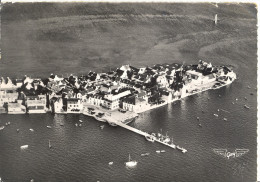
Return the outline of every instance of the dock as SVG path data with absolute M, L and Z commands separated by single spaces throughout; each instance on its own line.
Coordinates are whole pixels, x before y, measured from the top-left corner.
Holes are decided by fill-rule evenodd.
M 155 141 L 162 144 L 167 146 L 173 149 L 177 149 L 181 151 L 182 153 L 186 153 L 187 151 L 187 150 L 179 146 L 172 143 L 170 144 L 148 133 L 135 128 L 128 125 L 127 126 L 128 122 L 124 122 L 125 119 L 133 119 L 138 116 L 137 115 L 130 112 L 128 112 L 123 114 L 118 111 L 111 111 L 100 108 L 101 107 L 92 106 L 91 109 L 92 107 L 95 111 L 95 114 L 91 114 L 87 109 L 84 111 L 83 112 L 84 115 L 90 116 L 94 118 L 99 121 L 103 122 L 107 122 L 112 126 L 119 126 L 124 128 L 128 130 L 136 133 L 145 137 L 149 137 L 153 139 L 153 143 Z M 96 113 L 101 112 L 105 114 L 101 117 L 98 117 L 97 118 Z M 125 114 L 125 118 L 124 116 Z
M 162 141 L 158 139 L 152 135 L 149 134 L 149 133 L 139 130 L 128 125 L 121 122 L 115 121 L 113 121 L 113 123 L 124 128 L 136 133 L 140 135 L 143 135 L 145 137 L 154 137 L 154 141 L 155 141 L 162 144 L 174 149 L 176 149 L 176 145 L 174 144 L 170 144 Z M 177 149 L 181 150 L 184 154 L 185 152 L 186 154 L 187 150 L 181 147 L 177 146 Z

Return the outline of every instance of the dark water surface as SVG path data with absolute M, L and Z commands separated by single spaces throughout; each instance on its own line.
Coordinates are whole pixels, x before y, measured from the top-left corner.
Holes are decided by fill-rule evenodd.
M 21 115 L 0 115 L 0 127 L 10 120 L 11 125 L 0 131 L 0 175 L 5 182 L 29 181 L 32 177 L 36 181 L 120 181 L 137 181 L 216 182 L 251 182 L 256 181 L 256 157 L 257 93 L 256 89 L 257 77 L 256 38 L 256 14 L 251 5 L 219 5 L 219 9 L 207 4 L 193 6 L 177 4 L 176 15 L 188 14 L 174 19 L 152 20 L 128 19 L 125 24 L 114 21 L 108 23 L 103 21 L 92 26 L 82 25 L 88 31 L 89 35 L 80 30 L 73 20 L 63 16 L 65 31 L 67 22 L 77 32 L 71 32 L 67 35 L 81 35 L 82 39 L 68 42 L 53 40 L 49 33 L 55 34 L 56 19 L 52 19 L 53 25 L 43 30 L 40 24 L 46 21 L 48 25 L 52 24 L 44 19 L 31 20 L 24 14 L 25 20 L 16 21 L 7 19 L 11 13 L 10 9 L 2 15 L 2 35 L 3 39 L 2 58 L 0 65 L 0 75 L 20 78 L 23 74 L 46 76 L 55 71 L 65 74 L 69 71 L 75 73 L 84 73 L 90 69 L 104 69 L 109 66 L 129 63 L 133 65 L 151 65 L 155 63 L 176 62 L 196 63 L 199 59 L 210 60 L 214 65 L 227 64 L 232 65 L 239 79 L 227 87 L 216 90 L 207 91 L 184 99 L 160 108 L 143 113 L 130 125 L 148 132 L 156 132 L 163 131 L 173 138 L 174 143 L 185 148 L 189 151 L 185 154 L 157 143 L 150 143 L 143 137 L 119 127 L 112 127 L 106 124 L 102 131 L 99 126 L 103 124 L 87 116 L 70 114 L 66 115 L 43 114 Z M 212 148 L 224 148 L 231 152 L 238 148 L 250 149 L 248 153 L 239 158 L 228 159 L 215 154 Z M 225 18 L 215 27 L 206 23 L 211 22 L 206 14 L 212 15 L 216 12 L 224 14 Z M 139 162 L 135 169 L 127 169 L 124 164 L 128 159 L 128 153 L 134 159 Z M 48 33 L 49 39 L 42 40 L 39 32 Z M 82 128 L 74 126 L 79 119 L 84 121 Z M 19 146 L 29 144 L 29 149 L 21 151 Z M 48 149 L 48 140 L 52 140 L 53 150 Z M 155 150 L 166 150 L 166 153 L 156 154 Z M 150 152 L 149 156 L 141 157 L 140 153 Z M 196 117 L 200 117 L 202 127 L 199 127 Z M 102 57 L 101 62 L 95 62 L 96 57 Z M 91 54 L 93 60 L 84 60 Z M 115 162 L 111 167 L 107 164 L 111 161 Z M 246 103 L 251 109 L 243 108 Z M 35 132 L 30 132 L 28 128 L 33 128 Z M 223 109 L 230 112 L 218 111 L 218 109 Z M 46 128 L 47 124 L 53 128 Z M 220 116 L 215 118 L 214 113 Z M 229 121 L 224 121 L 224 116 Z M 129 42 L 128 47 L 125 42 Z M 59 125 L 64 122 L 64 126 Z M 19 128 L 20 132 L 15 131 Z

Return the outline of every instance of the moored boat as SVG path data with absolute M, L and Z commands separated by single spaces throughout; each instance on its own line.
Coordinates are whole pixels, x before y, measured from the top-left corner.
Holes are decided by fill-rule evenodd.
M 26 149 L 30 146 L 28 145 L 23 145 L 19 148 L 22 149 Z

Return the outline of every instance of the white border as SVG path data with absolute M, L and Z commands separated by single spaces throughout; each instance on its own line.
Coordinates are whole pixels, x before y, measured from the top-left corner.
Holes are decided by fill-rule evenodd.
M 2 3 L 6 3 L 9 2 L 13 3 L 18 2 L 61 2 L 59 3 L 68 2 L 66 3 L 72 2 L 87 3 L 96 2 L 100 2 L 123 3 L 129 2 L 130 3 L 135 3 L 133 2 L 140 3 L 146 2 L 150 3 L 155 2 L 160 3 L 158 2 L 169 3 L 179 2 L 182 3 L 189 3 L 187 2 L 194 3 L 206 3 L 211 2 L 212 4 L 215 3 L 254 3 L 256 4 L 258 9 L 260 2 L 256 0 L 217 0 L 213 1 L 207 0 L 104 0 L 106 1 L 98 0 L 49 0 L 2 0 L 1 4 Z M 260 156 L 260 151 L 258 143 L 260 143 L 259 135 L 260 133 L 260 129 L 258 126 L 258 118 L 260 118 L 260 113 L 258 109 L 257 115 L 257 156 L 258 156 Z M 257 181 L 260 181 L 260 158 L 258 157 L 257 158 Z M 258 88 L 260 81 L 259 70 L 258 68 L 257 73 L 257 88 Z M 257 26 L 256 24 L 257 28 L 259 24 L 259 12 L 257 12 Z M 260 46 L 259 40 L 257 35 L 257 48 L 259 48 Z M 259 57 L 259 49 L 257 49 L 257 61 Z M 259 103 L 259 94 L 257 94 L 257 103 Z M 258 36 L 260 32 L 258 27 L 257 34 Z M 257 67 L 259 68 L 259 62 L 258 60 Z M 257 105 L 257 110 L 258 108 L 259 109 L 258 104 Z

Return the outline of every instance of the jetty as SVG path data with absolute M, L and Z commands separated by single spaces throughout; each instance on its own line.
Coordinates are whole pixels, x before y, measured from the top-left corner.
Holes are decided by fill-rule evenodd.
M 119 117 L 116 113 L 118 112 L 114 111 L 105 110 L 101 108 L 95 107 L 95 113 L 98 112 L 102 112 L 105 114 L 100 118 L 96 117 L 96 115 L 95 114 L 91 114 L 91 112 L 86 111 L 82 113 L 85 115 L 93 117 L 97 120 L 103 122 L 108 122 L 110 125 L 115 126 L 119 126 L 143 136 L 146 138 L 152 138 L 154 143 L 154 141 L 155 141 L 162 144 L 174 149 L 176 149 L 176 148 L 180 150 L 184 153 L 188 152 L 187 151 L 187 150 L 172 143 L 170 144 L 148 133 L 135 128 L 128 125 L 127 126 L 128 122 L 125 122 L 122 120 L 123 116 Z M 132 116 L 132 119 L 134 119 L 133 114 L 131 117 L 130 115 L 126 118 L 130 119 Z M 135 117 L 137 116 L 135 115 L 134 115 Z M 117 118 L 122 118 L 120 119 Z M 111 114 L 112 113 L 114 114 Z

